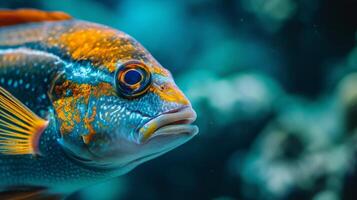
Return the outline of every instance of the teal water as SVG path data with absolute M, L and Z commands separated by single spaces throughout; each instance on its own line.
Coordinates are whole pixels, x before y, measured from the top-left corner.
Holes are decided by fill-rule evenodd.
M 255 0 L 228 1 L 200 0 L 166 1 L 162 0 L 113 0 L 33 1 L 9 0 L 0 2 L 0 8 L 18 8 L 27 7 L 68 12 L 75 17 L 104 24 L 126 32 L 142 43 L 160 63 L 171 71 L 177 83 L 191 101 L 198 115 L 197 124 L 200 128 L 200 134 L 191 141 L 169 153 L 140 166 L 128 174 L 73 194 L 69 199 L 102 200 L 131 199 L 268 199 L 281 200 L 308 199 L 321 200 L 356 199 L 357 174 L 355 170 L 357 117 L 357 24 L 356 3 L 352 0 L 333 1 Z

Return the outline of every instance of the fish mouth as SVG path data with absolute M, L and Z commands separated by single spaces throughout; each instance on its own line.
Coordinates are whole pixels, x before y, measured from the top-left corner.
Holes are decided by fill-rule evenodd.
M 187 106 L 182 108 L 176 109 L 166 112 L 151 120 L 142 126 L 139 131 L 140 136 L 139 143 L 144 143 L 149 141 L 159 136 L 167 136 L 181 134 L 185 134 L 192 137 L 198 133 L 198 127 L 191 124 L 196 120 L 197 116 L 195 111 L 193 110 L 191 106 Z

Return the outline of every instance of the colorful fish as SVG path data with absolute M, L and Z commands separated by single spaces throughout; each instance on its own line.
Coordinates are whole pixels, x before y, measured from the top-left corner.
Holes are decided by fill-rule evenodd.
M 74 19 L 65 13 L 25 9 L 23 10 L 0 10 L 0 187 L 5 191 L 24 191 L 20 194 L 40 196 L 46 195 L 68 193 L 99 181 L 124 174 L 140 164 L 165 153 L 188 141 L 198 132 L 198 128 L 191 123 L 197 119 L 189 101 L 175 84 L 169 71 L 162 67 L 143 46 L 127 34 L 102 25 Z

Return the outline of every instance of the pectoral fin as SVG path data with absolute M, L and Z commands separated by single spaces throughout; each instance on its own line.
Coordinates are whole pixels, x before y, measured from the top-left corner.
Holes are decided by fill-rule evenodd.
M 0 153 L 3 154 L 15 155 L 24 154 L 40 154 L 38 146 L 40 136 L 47 126 L 49 121 L 43 119 L 39 117 L 34 113 L 27 107 L 7 91 L 4 88 L 0 87 Z

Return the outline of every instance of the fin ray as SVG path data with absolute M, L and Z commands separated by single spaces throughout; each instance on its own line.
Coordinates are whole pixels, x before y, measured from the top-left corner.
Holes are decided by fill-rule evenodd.
M 6 106 L 10 104 L 11 106 L 11 102 L 6 101 L 5 99 L 1 99 L 1 96 L 0 98 L 0 106 Z M 10 109 L 17 114 L 21 116 L 23 116 L 23 114 L 16 109 L 19 109 L 20 111 L 20 108 L 15 109 L 11 109 L 11 107 L 8 108 Z M 10 116 L 9 118 L 11 118 Z M 28 122 L 27 120 L 26 122 Z
M 38 145 L 39 136 L 41 135 L 43 131 L 48 125 L 48 121 L 43 119 L 39 117 L 6 90 L 0 86 L 0 153 L 5 154 L 17 155 L 18 154 L 39 154 Z
M 17 122 L 17 124 L 23 127 L 27 127 L 27 125 L 18 120 L 6 113 L 1 110 L 0 111 L 0 115 L 2 115 L 2 117 L 10 121 Z M 1 105 L 0 103 L 0 106 L 4 106 L 5 105 Z
M 12 95 L 7 91 L 3 89 L 1 89 L 7 99 L 3 99 L 6 101 L 4 102 L 10 103 L 8 104 L 14 103 L 13 105 L 18 109 L 23 112 L 27 114 L 31 113 L 31 111 L 26 107 L 24 107 L 20 105 L 15 101 L 14 102 L 11 98 Z M 20 112 L 18 112 L 15 108 L 14 111 L 19 113 L 21 115 L 25 117 L 27 117 L 27 115 L 23 114 Z M 26 118 L 30 120 L 32 119 L 30 118 Z M 0 97 L 1 99 L 1 95 Z

